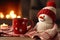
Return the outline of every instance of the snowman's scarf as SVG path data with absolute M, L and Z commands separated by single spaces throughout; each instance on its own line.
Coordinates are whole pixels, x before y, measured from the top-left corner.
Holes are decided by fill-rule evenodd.
M 57 32 L 57 26 L 58 25 L 54 24 L 53 28 L 46 30 L 45 31 L 40 33 L 39 31 L 38 33 L 36 29 L 30 31 L 25 34 L 25 35 L 30 37 L 33 38 L 34 36 L 38 36 L 43 40 L 49 40 L 55 36 Z

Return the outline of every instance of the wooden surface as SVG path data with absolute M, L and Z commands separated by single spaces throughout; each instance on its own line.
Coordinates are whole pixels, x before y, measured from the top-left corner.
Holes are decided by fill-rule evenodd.
M 35 40 L 27 37 L 0 37 L 0 40 Z M 60 40 L 60 33 L 57 35 L 59 36 L 59 40 Z
M 0 37 L 0 40 L 33 40 L 33 39 L 25 37 Z

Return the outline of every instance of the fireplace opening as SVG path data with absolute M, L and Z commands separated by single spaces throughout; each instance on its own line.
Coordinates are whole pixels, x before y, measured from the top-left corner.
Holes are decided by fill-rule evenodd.
M 21 12 L 22 9 L 21 8 L 20 0 L 0 0 L 0 18 L 6 18 L 12 15 L 10 15 L 11 11 L 13 16 L 13 15 L 14 12 L 14 15 L 16 15 L 16 18 L 17 16 L 22 16 L 22 12 Z M 6 16 L 8 16 L 6 17 Z M 12 11 L 13 11 L 13 12 Z M 11 17 L 10 17 L 11 18 Z
M 12 25 L 12 19 L 14 18 L 18 18 L 22 17 L 22 9 L 20 0 L 0 0 L 0 25 L 4 23 L 9 24 L 7 25 Z

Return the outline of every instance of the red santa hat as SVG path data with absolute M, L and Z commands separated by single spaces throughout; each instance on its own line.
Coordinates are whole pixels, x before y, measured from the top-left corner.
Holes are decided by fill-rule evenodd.
M 37 16 L 39 17 L 40 14 L 45 14 L 49 16 L 53 21 L 53 23 L 56 19 L 56 6 L 55 2 L 51 0 L 52 1 L 48 1 L 46 7 L 45 7 L 39 11 Z

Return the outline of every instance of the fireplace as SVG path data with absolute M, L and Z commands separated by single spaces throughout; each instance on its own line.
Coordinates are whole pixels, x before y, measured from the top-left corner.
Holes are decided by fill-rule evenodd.
M 11 24 L 12 22 L 12 18 L 17 18 L 24 17 L 29 19 L 29 15 L 30 5 L 31 0 L 0 0 L 0 25 L 3 23 L 7 23 L 5 24 L 13 25 Z M 15 15 L 14 16 L 14 17 L 11 16 Z
M 0 25 L 3 23 L 5 23 L 9 25 L 12 25 L 12 19 L 14 18 L 18 18 L 22 17 L 22 11 L 21 4 L 20 0 L 0 0 Z
M 17 16 L 22 16 L 21 13 L 21 9 L 20 0 L 0 0 L 0 18 L 5 18 L 9 17 L 6 15 L 8 15 L 12 12 L 13 12 L 12 15 L 13 13 Z M 8 17 L 6 17 L 6 16 L 7 16 Z

